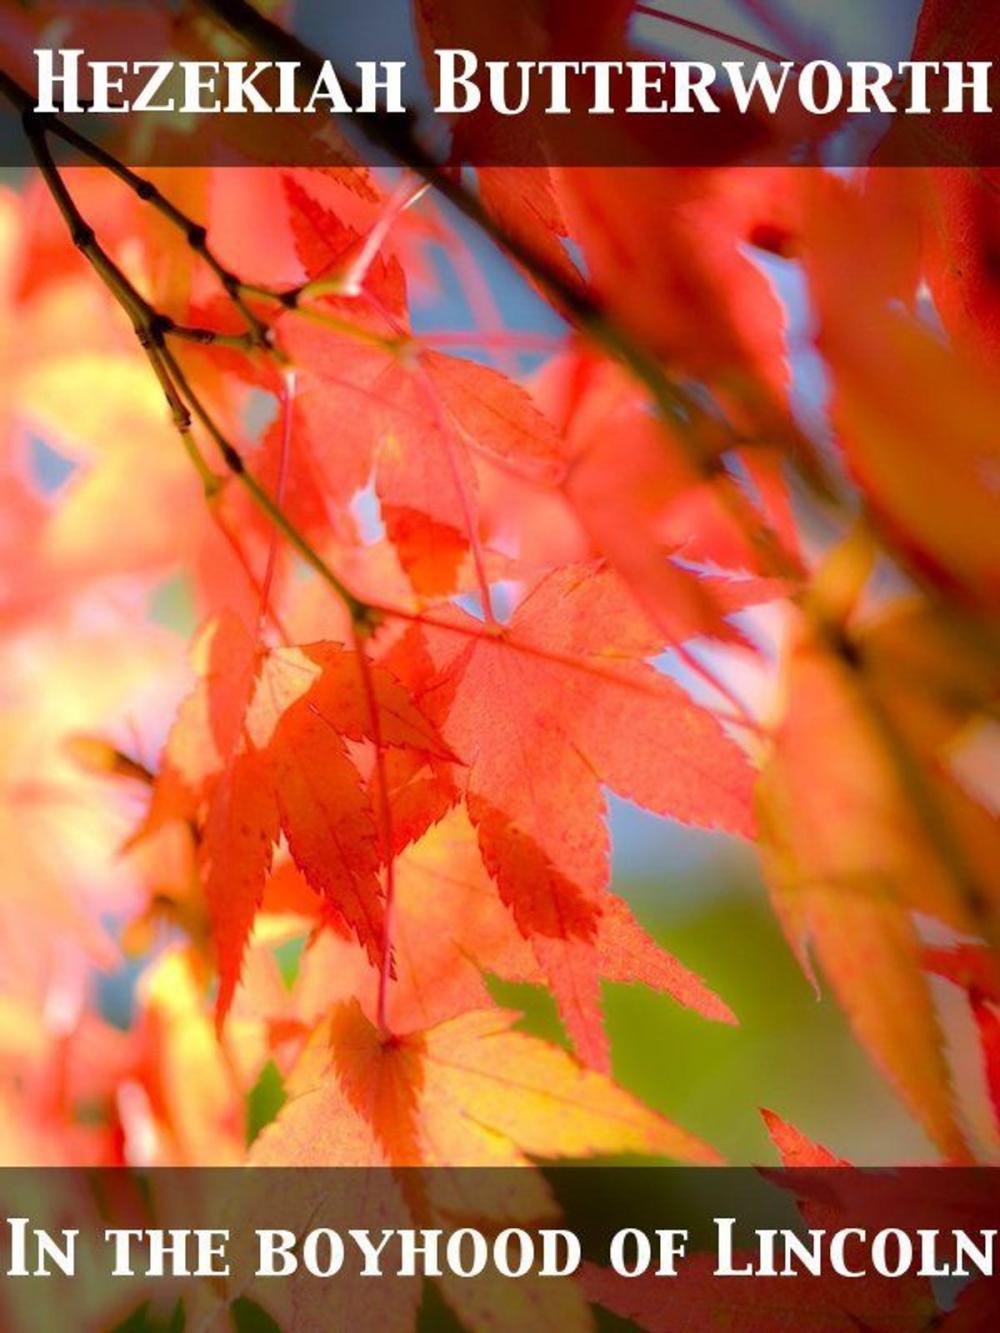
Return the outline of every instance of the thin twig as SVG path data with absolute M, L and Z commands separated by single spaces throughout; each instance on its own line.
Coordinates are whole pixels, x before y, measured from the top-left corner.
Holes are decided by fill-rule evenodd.
M 674 25 L 738 48 L 767 60 L 779 63 L 798 64 L 780 53 L 747 40 L 718 28 L 639 2 L 634 7 L 635 13 Z
M 100 245 L 95 232 L 77 207 L 53 158 L 46 139 L 50 124 L 24 105 L 23 96 L 12 98 L 21 110 L 25 133 L 42 176 L 62 215 L 74 243 L 131 320 L 134 331 L 161 386 L 176 429 L 202 481 L 207 499 L 213 500 L 221 484 L 198 447 L 192 432 L 192 414 L 213 440 L 227 469 L 251 495 L 252 499 L 296 551 L 344 603 L 357 630 L 364 636 L 376 628 L 382 618 L 370 605 L 354 595 L 247 468 L 241 454 L 222 431 L 189 382 L 187 376 L 166 343 L 165 336 L 172 324 L 148 303 Z M 9 93 L 9 79 L 0 78 L 0 93 Z
M 727 449 L 748 445 L 720 419 L 707 413 L 701 402 L 666 374 L 660 362 L 614 321 L 589 294 L 569 285 L 547 260 L 497 224 L 475 195 L 429 160 L 406 126 L 375 113 L 359 118 L 359 125 L 372 139 L 388 146 L 521 265 L 592 341 L 616 359 L 623 362 L 648 391 L 660 415 L 675 427 L 677 440 L 702 478 L 714 484 L 720 500 L 749 542 L 779 574 L 792 575 L 796 569 L 778 537 L 726 475 L 720 455 Z M 248 297 L 266 300 L 351 337 L 397 352 L 399 342 L 356 326 L 328 311 L 302 305 L 316 290 L 327 290 L 328 278 L 283 291 L 245 282 L 223 265 L 208 244 L 206 230 L 164 196 L 157 187 L 53 115 L 33 120 L 108 170 L 183 233 L 192 249 L 207 262 L 247 321 L 254 344 L 275 353 L 269 326 L 247 305 Z M 259 40 L 278 53 L 295 54 L 302 65 L 317 75 L 323 64 L 315 52 L 238 0 L 199 0 L 227 23 L 235 23 L 237 14 L 247 21 L 243 41 Z M 830 490 L 804 439 L 797 451 L 799 467 L 818 492 L 828 497 Z M 33 115 L 30 95 L 0 70 L 0 91 L 16 104 L 27 119 Z M 175 332 L 172 322 L 160 316 L 163 332 Z
M 395 900 L 395 866 L 393 826 L 380 713 L 375 685 L 364 639 L 355 632 L 355 648 L 368 712 L 375 755 L 375 779 L 377 786 L 377 806 L 379 814 L 380 838 L 385 866 L 385 898 L 382 958 L 379 977 L 377 1009 L 377 1022 L 383 1035 L 388 1036 L 391 1032 L 388 1019 L 388 1004 L 389 986 L 392 975 L 392 935 Z

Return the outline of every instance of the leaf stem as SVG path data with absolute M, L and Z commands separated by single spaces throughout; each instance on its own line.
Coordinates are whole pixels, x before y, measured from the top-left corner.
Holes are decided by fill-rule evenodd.
M 382 848 L 385 865 L 385 899 L 382 960 L 379 976 L 377 1007 L 377 1023 L 383 1036 L 391 1035 L 388 1017 L 388 1000 L 392 969 L 392 934 L 395 900 L 395 864 L 392 816 L 388 787 L 384 748 L 377 695 L 363 635 L 355 627 L 355 647 L 367 705 L 375 754 L 375 776 L 378 788 L 378 807 Z

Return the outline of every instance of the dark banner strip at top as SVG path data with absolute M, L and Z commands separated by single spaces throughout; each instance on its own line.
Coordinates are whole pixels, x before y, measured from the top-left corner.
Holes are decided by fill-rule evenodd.
M 23 0 L 0 13 L 0 165 L 30 165 L 32 153 L 21 123 L 25 113 L 53 117 L 130 166 L 385 164 L 403 162 L 420 167 L 780 165 L 784 164 L 997 166 L 1000 158 L 995 110 L 1000 94 L 988 6 L 959 0 L 941 23 L 937 0 L 894 0 L 850 23 L 842 5 L 804 6 L 799 29 L 810 37 L 787 51 L 762 43 L 756 30 L 720 31 L 659 4 L 514 0 L 502 5 L 396 0 L 297 7 L 293 28 L 264 15 L 279 8 L 236 0 L 103 0 Z
M 801 1329 L 878 1333 L 985 1333 L 1000 1326 L 1000 1279 L 997 1275 L 1000 1172 L 988 1169 L 702 1169 L 637 1167 L 543 1169 L 369 1169 L 7 1170 L 0 1173 L 0 1325 L 10 1333 L 45 1328 L 84 1330 L 202 1328 L 380 1331 L 424 1328 L 587 1329 L 597 1308 L 645 1330 L 730 1330 L 748 1333 Z

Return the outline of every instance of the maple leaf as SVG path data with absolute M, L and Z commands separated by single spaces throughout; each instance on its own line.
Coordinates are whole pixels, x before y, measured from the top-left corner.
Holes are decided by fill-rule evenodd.
M 652 413 L 648 400 L 621 368 L 580 350 L 571 356 L 551 359 L 538 379 L 535 395 L 564 434 L 569 463 L 563 492 L 593 545 L 629 585 L 646 612 L 671 643 L 699 635 L 740 643 L 743 636 L 726 618 L 738 609 L 782 596 L 786 590 L 780 579 L 720 578 L 717 570 L 764 573 L 772 564 L 752 542 L 731 508 L 741 495 L 733 477 L 725 473 L 708 482 L 667 425 Z M 766 462 L 759 458 L 752 464 L 753 475 L 769 486 L 774 504 L 782 506 L 780 475 L 766 473 Z M 788 552 L 796 550 L 792 524 L 785 513 L 780 520 Z
M 475 833 L 462 809 L 457 807 L 417 843 L 402 852 L 395 865 L 393 917 L 393 978 L 386 1015 L 394 1033 L 403 1034 L 429 1027 L 491 1002 L 484 973 L 516 982 L 542 984 L 546 980 L 533 949 L 500 899 L 483 865 Z M 608 894 L 597 928 L 594 965 L 600 979 L 621 984 L 642 984 L 671 996 L 679 1003 L 714 1021 L 736 1022 L 730 1009 L 695 975 L 646 935 L 623 901 Z M 332 1005 L 355 995 L 372 1022 L 377 1018 L 379 978 L 355 938 L 333 928 L 321 932 L 306 951 L 291 995 L 282 992 L 275 1007 L 269 995 L 253 1001 L 283 1024 L 290 1005 L 295 1024 L 313 1026 Z M 268 891 L 272 910 L 302 911 L 302 904 L 286 888 L 280 901 Z
M 374 798 L 347 746 L 366 743 L 413 752 L 424 762 L 454 758 L 388 671 L 337 645 L 323 643 L 262 653 L 236 619 L 227 618 L 212 627 L 205 650 L 202 681 L 186 704 L 168 742 L 165 765 L 144 830 L 146 834 L 171 818 L 201 818 L 200 863 L 219 957 L 220 983 L 218 1013 L 221 1021 L 232 1001 L 244 948 L 262 899 L 279 833 L 285 837 L 292 859 L 331 912 L 355 933 L 377 966 L 384 962 L 383 891 L 377 872 L 388 850 L 381 846 Z
M 419 678 L 409 682 L 421 707 L 439 724 L 443 738 L 468 767 L 461 780 L 485 864 L 555 990 L 562 1016 L 582 1055 L 598 1067 L 607 1066 L 607 1051 L 599 1020 L 599 993 L 595 953 L 609 871 L 601 783 L 656 812 L 698 825 L 749 834 L 751 770 L 741 750 L 710 715 L 692 703 L 679 687 L 641 659 L 657 651 L 657 635 L 612 575 L 585 567 L 565 570 L 544 579 L 522 602 L 508 626 L 486 629 L 458 611 L 418 630 L 430 673 L 420 670 L 418 653 L 408 657 Z
M 996 824 L 943 772 L 925 778 L 920 763 L 930 737 L 941 743 L 941 713 L 926 704 L 925 688 L 907 686 L 905 675 L 877 667 L 889 644 L 908 642 L 898 631 L 908 618 L 888 614 L 859 633 L 832 616 L 835 603 L 845 615 L 860 589 L 855 587 L 849 550 L 833 559 L 816 586 L 812 625 L 801 624 L 791 642 L 785 668 L 787 700 L 759 786 L 762 852 L 777 911 L 802 962 L 811 944 L 863 1042 L 890 1076 L 945 1154 L 963 1157 L 967 1149 L 956 1121 L 938 1024 L 922 970 L 922 948 L 911 913 L 924 912 L 961 931 L 988 927 L 994 907 L 983 875 L 995 848 Z M 812 741 L 817 729 L 837 741 L 817 750 Z M 949 831 L 956 816 L 964 835 L 954 844 Z M 910 712 L 911 688 L 919 701 Z
M 655 356 L 715 386 L 738 419 L 749 419 L 764 438 L 788 440 L 793 433 L 784 401 L 788 378 L 784 338 L 784 312 L 769 282 L 743 251 L 730 225 L 727 209 L 719 207 L 714 196 L 715 173 L 708 171 L 676 172 L 646 168 L 606 169 L 579 167 L 555 170 L 558 202 L 587 261 L 592 288 L 603 306 Z M 655 248 L 646 243 L 652 229 L 660 238 Z
M 398 266 L 369 266 L 359 295 L 323 297 L 317 317 L 330 325 L 323 329 L 288 316 L 280 322 L 283 346 L 304 372 L 301 393 L 303 423 L 313 454 L 327 475 L 331 494 L 344 502 L 367 481 L 374 461 L 376 487 L 386 528 L 417 591 L 430 595 L 454 591 L 458 567 L 469 550 L 479 549 L 477 459 L 519 460 L 543 480 L 559 468 L 559 449 L 553 429 L 520 386 L 485 365 L 421 348 L 410 334 Z M 298 189 L 290 195 L 297 210 L 300 248 L 309 267 L 322 269 L 353 253 L 357 242 L 336 217 Z
M 305 425 L 324 469 L 337 479 L 337 494 L 350 493 L 366 480 L 374 455 L 376 487 L 388 533 L 417 591 L 431 595 L 452 592 L 460 562 L 478 538 L 476 459 L 521 457 L 544 478 L 559 462 L 553 431 L 521 388 L 486 366 L 431 351 L 339 348 L 329 340 L 290 326 L 285 339 L 290 353 L 309 370 L 302 397 Z
M 533 1158 L 578 1157 L 629 1152 L 653 1154 L 706 1163 L 716 1160 L 713 1150 L 643 1106 L 605 1077 L 580 1065 L 566 1052 L 512 1029 L 518 1015 L 498 1009 L 472 1011 L 438 1026 L 401 1037 L 386 1038 L 364 1016 L 355 1001 L 339 1005 L 313 1035 L 299 1065 L 290 1078 L 291 1100 L 254 1146 L 252 1157 L 257 1163 L 342 1164 L 345 1151 L 356 1155 L 350 1161 L 408 1166 L 525 1166 Z
M 408 1170 L 405 1183 L 408 1202 L 419 1225 L 453 1226 L 456 1215 L 484 1226 L 511 1225 L 555 1216 L 548 1188 L 535 1170 L 476 1173 L 473 1187 L 456 1167 L 529 1167 L 532 1159 L 643 1152 L 705 1163 L 717 1160 L 713 1150 L 643 1106 L 605 1077 L 582 1067 L 567 1053 L 511 1028 L 518 1015 L 497 1009 L 469 1011 L 448 1022 L 401 1037 L 384 1035 L 365 1018 L 355 1000 L 337 1005 L 316 1030 L 288 1082 L 291 1099 L 254 1144 L 249 1158 L 254 1164 L 381 1165 L 436 1168 L 417 1177 Z M 446 1276 L 439 1280 L 447 1300 L 472 1329 L 496 1327 L 498 1320 L 529 1319 L 525 1327 L 590 1327 L 576 1285 L 526 1282 L 524 1291 L 486 1280 L 473 1289 Z
M 946 587 L 976 607 L 995 607 L 1000 589 L 1000 552 L 989 514 L 994 505 L 990 487 L 982 482 L 997 468 L 997 444 L 990 424 L 999 412 L 996 385 L 954 349 L 942 345 L 933 332 L 897 308 L 885 278 L 872 283 L 864 239 L 870 230 L 870 209 L 849 187 L 831 178 L 813 182 L 806 264 L 820 316 L 819 345 L 830 365 L 834 384 L 832 415 L 848 465 L 894 550 L 918 576 Z M 856 293 L 864 292 L 864 317 L 860 320 Z

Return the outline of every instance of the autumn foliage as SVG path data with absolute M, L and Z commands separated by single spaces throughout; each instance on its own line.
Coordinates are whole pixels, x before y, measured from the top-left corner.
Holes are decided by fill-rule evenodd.
M 4 958 L 0 1013 L 1 1152 L 8 1163 L 508 1165 L 626 1153 L 710 1163 L 716 1151 L 613 1082 L 601 984 L 644 984 L 718 1024 L 739 1021 L 722 997 L 647 934 L 611 884 L 608 793 L 669 819 L 753 843 L 789 945 L 816 986 L 835 995 L 861 1042 L 945 1162 L 987 1160 L 996 1152 L 1000 1081 L 1000 840 L 995 813 L 998 602 L 997 174 L 983 169 L 494 167 L 469 184 L 479 229 L 406 168 L 186 169 L 133 175 L 93 164 L 56 168 L 39 134 L 36 171 L 0 196 L 3 634 L 0 794 Z M 490 977 L 548 988 L 565 1031 L 566 1049 L 529 1034 L 492 997 Z M 135 975 L 134 1015 L 123 1029 L 100 1005 L 100 978 L 126 960 Z M 525 330 L 497 302 L 498 263 L 540 313 Z M 976 1058 L 956 1074 L 948 1051 L 961 1024 L 977 1034 Z M 279 1088 L 266 1125 L 247 1125 L 261 1083 Z M 793 371 L 804 351 L 823 388 L 806 396 Z M 458 286 L 463 314 L 433 315 L 441 290 Z M 809 1142 L 774 1119 L 785 1156 Z

